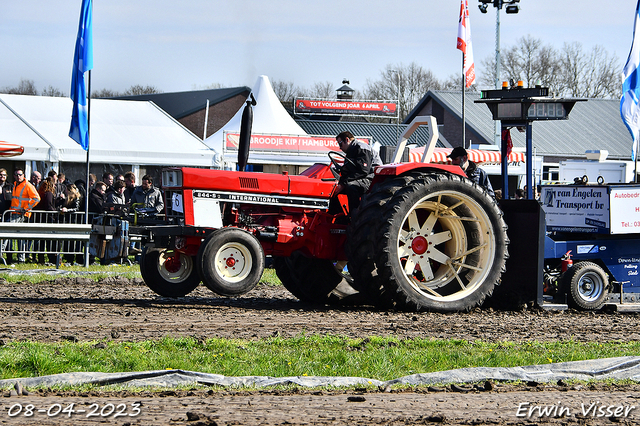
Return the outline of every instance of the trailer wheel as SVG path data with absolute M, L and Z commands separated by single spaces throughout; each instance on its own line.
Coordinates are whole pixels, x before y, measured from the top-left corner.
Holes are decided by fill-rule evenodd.
M 345 281 L 349 280 L 349 277 L 344 275 L 340 270 L 344 265 L 340 263 L 335 263 L 329 260 L 306 257 L 301 252 L 296 251 L 289 257 L 274 257 L 274 267 L 276 272 L 284 287 L 302 302 L 319 304 L 323 304 L 329 302 L 331 293 L 340 285 Z
M 402 187 L 391 196 L 372 217 L 371 238 L 375 243 L 369 246 L 370 253 L 365 253 L 360 256 L 372 259 L 376 273 L 372 275 L 374 288 L 381 284 L 386 288 L 398 307 L 413 310 L 426 310 L 444 312 L 467 311 L 481 305 L 499 283 L 506 262 L 508 241 L 505 223 L 495 201 L 488 193 L 471 181 L 455 175 L 414 173 L 396 179 Z
M 182 297 L 188 294 L 196 288 L 200 284 L 200 279 L 195 266 L 194 258 L 173 250 L 168 250 L 148 249 L 145 247 L 142 252 L 140 263 L 140 269 L 142 277 L 148 287 L 156 293 L 165 297 Z
M 598 265 L 591 262 L 584 261 L 576 263 L 562 275 L 563 288 L 567 291 L 567 301 L 570 306 L 577 309 L 586 310 L 595 310 L 599 309 L 603 306 L 608 293 L 609 282 L 607 273 Z
M 212 291 L 220 295 L 231 297 L 243 294 L 253 289 L 258 283 L 262 276 L 265 264 L 264 251 L 258 240 L 252 235 L 237 228 L 222 228 L 209 235 L 201 245 L 197 258 L 197 264 L 204 284 Z

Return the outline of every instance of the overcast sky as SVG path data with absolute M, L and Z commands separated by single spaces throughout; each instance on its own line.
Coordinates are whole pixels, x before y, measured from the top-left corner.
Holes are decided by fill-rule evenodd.
M 309 88 L 316 82 L 333 82 L 338 88 L 343 78 L 349 79 L 354 89 L 363 90 L 367 80 L 376 80 L 387 65 L 416 63 L 432 71 L 440 80 L 461 72 L 461 52 L 455 49 L 460 0 L 365 0 L 324 0 L 316 2 L 283 0 L 186 0 L 93 0 L 94 69 L 92 73 L 92 90 L 108 89 L 122 91 L 135 84 L 152 85 L 165 92 L 194 90 L 216 83 L 225 86 L 253 86 L 259 75 L 267 75 L 272 80 L 292 81 L 297 86 Z M 33 80 L 39 90 L 50 85 L 68 94 L 81 0 L 0 0 L 0 87 L 17 86 L 22 78 Z M 565 42 L 580 42 L 586 52 L 598 44 L 617 56 L 622 68 L 630 51 L 636 0 L 617 0 L 606 2 L 595 0 L 520 0 L 520 14 L 501 14 L 501 45 L 512 46 L 521 37 L 530 35 L 560 49 Z M 495 9 L 492 5 L 486 14 L 479 13 L 478 0 L 469 0 L 472 41 L 477 73 L 484 73 L 480 61 L 495 54 Z

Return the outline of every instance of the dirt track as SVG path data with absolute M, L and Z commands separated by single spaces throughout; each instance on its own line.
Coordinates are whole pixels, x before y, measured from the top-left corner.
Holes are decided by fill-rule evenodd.
M 314 307 L 300 303 L 281 287 L 259 286 L 243 297 L 235 299 L 218 298 L 202 286 L 187 298 L 171 299 L 158 297 L 138 280 L 108 279 L 98 283 L 82 278 L 59 278 L 52 282 L 37 284 L 21 283 L 0 285 L 0 340 L 77 341 L 100 339 L 136 341 L 171 336 L 215 337 L 257 339 L 274 335 L 293 336 L 303 331 L 308 334 L 335 334 L 357 337 L 394 335 L 400 338 L 452 338 L 470 340 L 553 341 L 573 338 L 580 341 L 640 340 L 640 315 L 621 313 L 599 314 L 529 310 L 514 312 L 479 310 L 466 314 L 449 314 L 389 312 L 359 307 Z M 53 404 L 108 404 L 142 402 L 140 416 L 102 418 L 109 423 L 158 424 L 427 424 L 444 422 L 450 424 L 527 424 L 533 420 L 554 423 L 599 424 L 610 421 L 605 417 L 580 418 L 581 404 L 623 405 L 631 410 L 627 416 L 613 419 L 623 423 L 640 424 L 640 411 L 628 407 L 640 405 L 640 385 L 611 389 L 603 385 L 593 389 L 573 389 L 561 386 L 516 387 L 495 385 L 491 391 L 458 392 L 418 389 L 412 392 L 331 392 L 312 390 L 293 392 L 210 392 L 199 390 L 177 394 L 55 394 L 40 393 L 3 399 L 0 409 L 0 423 L 59 424 L 63 417 L 9 417 L 7 410 L 17 403 L 49 408 Z M 521 403 L 566 407 L 570 414 L 560 418 L 517 417 L 516 413 Z M 75 414 L 68 423 L 89 422 L 85 415 Z

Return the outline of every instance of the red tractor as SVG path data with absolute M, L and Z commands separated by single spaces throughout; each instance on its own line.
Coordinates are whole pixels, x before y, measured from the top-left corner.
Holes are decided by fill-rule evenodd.
M 398 163 L 409 136 L 420 124 L 429 124 L 432 137 L 424 156 L 430 155 L 437 140 L 437 126 L 433 117 L 418 117 L 404 133 L 397 148 L 394 163 L 377 167 L 373 183 L 356 210 L 349 213 L 347 200 L 338 194 L 342 211 L 330 214 L 329 205 L 336 186 L 343 153 L 329 152 L 330 164 L 315 164 L 299 176 L 190 168 L 176 168 L 163 171 L 162 183 L 167 206 L 165 224 L 157 226 L 132 226 L 128 233 L 126 221 L 104 215 L 95 223 L 90 246 L 92 254 L 108 258 L 126 255 L 130 236 L 141 237 L 143 245 L 140 266 L 143 279 L 152 290 L 163 296 L 180 297 L 194 290 L 201 282 L 216 294 L 233 297 L 248 292 L 258 284 L 265 266 L 265 255 L 271 256 L 277 274 L 285 287 L 302 302 L 329 303 L 349 297 L 381 306 L 419 311 L 426 310 L 445 312 L 467 311 L 482 304 L 500 282 L 506 259 L 508 241 L 505 222 L 495 200 L 483 189 L 468 179 L 458 166 L 420 163 Z M 239 163 L 242 171 L 248 157 L 248 136 L 241 136 Z

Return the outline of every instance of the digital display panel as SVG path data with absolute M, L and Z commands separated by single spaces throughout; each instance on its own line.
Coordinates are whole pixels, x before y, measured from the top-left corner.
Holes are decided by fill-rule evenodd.
M 563 103 L 543 102 L 538 103 L 532 103 L 527 112 L 527 119 L 561 119 L 566 118 L 566 112 Z
M 522 103 L 498 103 L 497 108 L 497 119 L 501 120 L 502 119 L 518 119 L 522 118 Z

